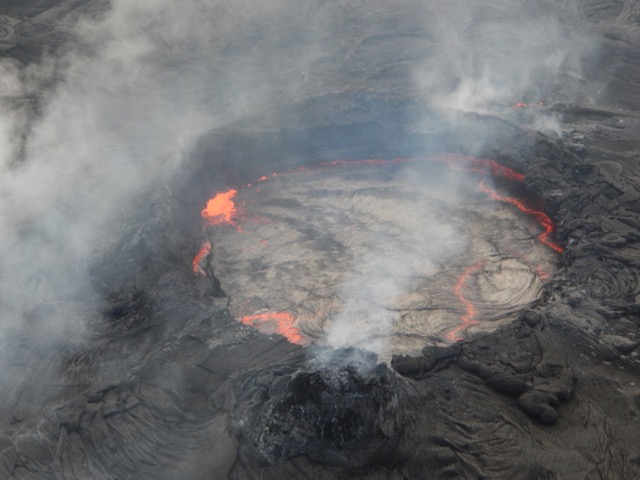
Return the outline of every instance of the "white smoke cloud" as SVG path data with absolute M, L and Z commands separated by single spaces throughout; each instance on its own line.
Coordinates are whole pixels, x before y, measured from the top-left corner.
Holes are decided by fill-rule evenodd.
M 434 111 L 449 124 L 452 131 L 464 130 L 467 120 L 465 115 L 469 113 L 503 116 L 510 114 L 513 105 L 519 102 L 533 103 L 576 100 L 581 97 L 582 64 L 597 53 L 597 42 L 586 36 L 573 2 L 531 2 L 527 0 L 494 0 L 487 2 L 471 2 L 455 0 L 446 2 L 422 2 L 424 29 L 432 34 L 433 42 L 427 44 L 421 61 L 413 66 L 414 95 L 423 101 L 432 115 Z M 334 320 L 327 337 L 328 344 L 334 347 L 354 346 L 371 350 L 388 359 L 390 351 L 389 336 L 392 332 L 395 313 L 388 308 L 410 288 L 397 279 L 412 277 L 421 268 L 414 253 L 389 251 L 389 242 L 372 240 L 370 253 L 357 261 L 363 265 L 361 275 L 355 274 L 343 289 L 343 310 Z M 416 242 L 425 241 L 430 245 L 432 259 L 443 261 L 460 251 L 460 242 L 454 241 L 456 234 L 451 225 L 423 218 L 415 223 Z M 561 136 L 560 122 L 554 114 L 536 107 L 526 110 L 527 116 L 518 120 L 548 135 Z M 503 134 L 487 128 L 481 137 L 459 138 L 470 154 L 477 154 Z M 446 187 L 452 196 L 456 194 L 455 179 Z M 393 228 L 391 222 L 380 229 Z
M 468 239 L 451 223 L 438 212 L 438 204 L 454 201 L 459 195 L 459 189 L 466 185 L 464 172 L 449 172 L 434 179 L 417 165 L 410 165 L 399 171 L 392 182 L 398 199 L 372 195 L 355 196 L 352 200 L 352 208 L 361 220 L 362 224 L 373 228 L 361 232 L 366 238 L 363 254 L 353 260 L 341 291 L 343 307 L 332 320 L 327 333 L 326 343 L 333 348 L 355 347 L 376 353 L 381 361 L 389 361 L 393 352 L 394 325 L 399 319 L 400 313 L 397 307 L 402 298 L 415 290 L 417 280 L 435 276 L 453 256 L 462 254 L 468 245 Z M 331 366 L 332 358 L 327 357 L 326 351 L 320 350 L 321 362 Z M 353 360 L 357 363 L 359 352 L 353 352 Z M 368 212 L 375 212 L 375 218 L 368 218 Z
M 187 163 L 192 146 L 202 134 L 252 115 L 268 116 L 274 107 L 341 88 L 324 73 L 323 60 L 333 69 L 348 48 L 333 39 L 332 28 L 349 29 L 343 13 L 349 8 L 336 2 L 270 0 L 266 2 L 209 0 L 111 0 L 89 0 L 79 7 L 62 4 L 39 15 L 37 20 L 61 30 L 70 40 L 69 45 L 56 45 L 37 62 L 23 63 L 8 56 L 0 60 L 0 222 L 0 302 L 4 309 L 0 331 L 15 330 L 55 341 L 87 337 L 83 319 L 92 315 L 70 315 L 72 309 L 97 312 L 104 292 L 96 292 L 90 269 L 128 233 L 121 230 L 128 215 L 134 215 L 151 189 L 163 187 Z M 311 16 L 323 25 L 309 25 Z
M 426 20 L 428 30 L 436 32 L 437 43 L 431 56 L 414 70 L 414 79 L 418 96 L 454 121 L 457 114 L 467 112 L 504 115 L 509 107 L 519 102 L 531 103 L 579 100 L 588 93 L 584 91 L 582 65 L 596 54 L 598 47 L 593 37 L 587 36 L 573 2 L 542 2 L 494 0 L 489 2 L 470 3 L 463 1 L 455 1 L 429 4 L 430 14 Z M 535 124 L 545 129 L 550 119 L 544 119 Z M 540 109 L 539 116 L 548 115 Z
M 270 10 L 275 3 L 251 9 L 236 2 L 227 9 L 224 2 L 125 1 L 115 0 L 107 12 L 93 17 L 65 17 L 58 22 L 70 22 L 73 43 L 43 57 L 41 62 L 24 65 L 10 58 L 0 60 L 0 86 L 3 96 L 0 105 L 0 218 L 3 226 L 0 235 L 0 294 L 5 313 L 0 329 L 33 328 L 27 320 L 36 309 L 46 306 L 49 313 L 38 328 L 63 339 L 68 333 L 68 315 L 56 315 L 52 307 L 63 302 L 95 302 L 88 271 L 95 259 L 122 233 L 114 230 L 115 221 L 130 210 L 137 197 L 169 177 L 182 166 L 188 152 L 197 136 L 247 113 L 232 101 L 242 95 L 239 89 L 222 98 L 220 91 L 233 78 L 232 72 L 220 77 L 225 70 L 220 54 L 228 31 Z M 75 335 L 82 330 L 73 322 L 71 329 Z

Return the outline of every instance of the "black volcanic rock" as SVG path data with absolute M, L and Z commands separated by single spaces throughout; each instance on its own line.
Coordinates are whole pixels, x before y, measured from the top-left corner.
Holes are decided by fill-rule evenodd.
M 364 370 L 360 370 L 354 366 L 304 368 L 291 372 L 270 369 L 257 371 L 237 381 L 234 389 L 236 401 L 235 416 L 243 433 L 250 438 L 260 452 L 271 461 L 278 462 L 303 454 L 317 461 L 327 464 L 345 464 L 355 450 L 378 436 L 392 436 L 396 433 L 383 426 L 397 408 L 400 392 L 399 379 L 383 364 L 376 365 L 375 361 Z M 337 351 L 335 356 L 351 355 L 351 352 Z

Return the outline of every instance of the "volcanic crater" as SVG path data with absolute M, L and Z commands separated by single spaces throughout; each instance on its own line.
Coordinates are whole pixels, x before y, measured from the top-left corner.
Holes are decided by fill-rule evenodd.
M 203 211 L 209 237 L 194 261 L 195 273 L 209 272 L 219 283 L 235 318 L 266 333 L 279 333 L 293 343 L 365 348 L 389 360 L 392 354 L 418 355 L 425 345 L 452 343 L 476 332 L 489 331 L 517 317 L 520 311 L 540 299 L 544 284 L 555 271 L 557 253 L 563 249 L 549 238 L 553 227 L 550 219 L 517 196 L 527 194 L 521 174 L 490 160 L 450 154 L 424 158 L 337 161 L 270 174 L 239 188 L 216 194 Z M 529 191 L 528 202 L 536 200 Z
M 0 299 L 4 309 L 0 341 L 0 478 L 15 479 L 393 479 L 640 479 L 640 229 L 639 2 L 571 0 L 561 2 L 364 0 L 191 1 L 7 0 L 0 11 L 3 163 Z M 229 215 L 200 217 L 200 210 L 217 197 L 233 210 Z

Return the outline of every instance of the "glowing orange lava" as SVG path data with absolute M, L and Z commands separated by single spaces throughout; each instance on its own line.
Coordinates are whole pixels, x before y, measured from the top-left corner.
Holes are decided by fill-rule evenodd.
M 237 213 L 235 204 L 233 199 L 237 193 L 237 189 L 231 189 L 227 191 L 218 193 L 215 196 L 208 200 L 206 207 L 201 212 L 201 216 L 206 219 L 206 220 L 209 225 L 213 225 L 227 223 L 234 224 L 233 220 Z
M 449 154 L 443 157 L 442 156 L 434 157 L 434 160 L 446 162 L 450 168 L 457 170 L 463 170 L 486 175 L 489 174 L 495 177 L 499 177 L 514 181 L 520 182 L 524 180 L 525 176 L 508 167 L 502 165 L 491 159 L 482 159 L 474 157 L 457 154 Z
M 260 176 L 255 182 L 250 182 L 242 185 L 242 187 L 249 187 L 258 182 L 263 182 L 269 179 L 297 172 L 306 171 L 318 171 L 327 168 L 360 165 L 382 166 L 387 165 L 435 161 L 447 163 L 450 168 L 499 177 L 514 181 L 524 181 L 524 175 L 508 167 L 503 166 L 494 160 L 488 159 L 478 158 L 471 156 L 459 154 L 447 154 L 428 157 L 421 157 L 386 159 L 381 159 L 375 158 L 367 159 L 345 160 L 341 159 L 325 162 L 321 162 L 314 166 L 301 166 L 291 169 Z
M 474 304 L 464 296 L 464 289 L 466 289 L 468 282 L 473 275 L 482 269 L 486 265 L 486 261 L 482 261 L 466 268 L 455 283 L 453 291 L 454 294 L 465 307 L 465 312 L 461 317 L 461 323 L 447 332 L 446 339 L 453 342 L 462 340 L 460 333 L 470 327 L 478 323 L 475 319 L 477 314 L 477 310 Z
M 512 108 L 522 108 L 533 107 L 544 106 L 545 104 L 544 102 L 532 103 L 517 102 L 516 104 L 512 105 Z
M 210 253 L 211 249 L 211 244 L 209 241 L 205 241 L 201 246 L 198 252 L 195 256 L 192 262 L 192 268 L 194 273 L 199 275 L 206 276 L 206 273 L 202 267 L 201 264 L 202 259 Z
M 482 180 L 479 184 L 479 188 L 488 195 L 491 199 L 513 205 L 522 212 L 533 216 L 544 229 L 544 231 L 537 237 L 541 242 L 559 253 L 564 253 L 564 248 L 549 238 L 555 230 L 555 227 L 553 222 L 544 212 L 530 208 L 522 200 L 511 197 L 506 197 L 499 195 L 497 191 L 486 186 Z
M 294 325 L 295 319 L 291 313 L 287 312 L 266 312 L 264 313 L 245 316 L 241 319 L 243 324 L 256 328 L 266 333 L 276 333 L 286 338 L 289 342 L 300 345 L 304 343 L 304 339 L 298 328 Z
M 542 282 L 546 282 L 550 280 L 551 276 L 543 267 L 539 265 L 536 265 L 533 267 L 535 272 L 538 276 Z

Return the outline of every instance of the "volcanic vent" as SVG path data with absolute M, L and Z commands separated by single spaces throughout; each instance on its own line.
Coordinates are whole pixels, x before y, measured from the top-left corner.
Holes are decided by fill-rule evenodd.
M 208 272 L 228 298 L 233 317 L 266 333 L 281 334 L 294 343 L 327 345 L 336 348 L 348 346 L 370 349 L 385 358 L 392 354 L 417 354 L 426 344 L 449 343 L 513 319 L 519 311 L 537 300 L 562 248 L 552 240 L 553 224 L 523 187 L 522 175 L 491 160 L 455 155 L 416 159 L 334 161 L 311 168 L 301 168 L 272 174 L 237 188 L 217 193 L 202 212 L 207 224 L 208 239 L 194 259 L 194 271 L 201 275 Z

